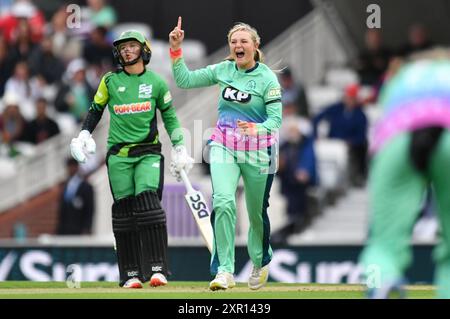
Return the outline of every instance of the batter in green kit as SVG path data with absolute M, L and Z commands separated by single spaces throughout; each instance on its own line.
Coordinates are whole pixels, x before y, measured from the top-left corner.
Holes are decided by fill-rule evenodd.
M 174 132 L 179 126 L 169 91 L 165 82 L 157 75 L 149 70 L 141 74 L 127 74 L 125 70 L 115 73 L 108 73 L 102 80 L 94 100 L 92 108 L 97 111 L 102 111 L 107 101 L 111 119 L 108 141 L 108 171 L 113 195 L 116 200 L 130 196 L 134 196 L 146 190 L 152 190 L 161 194 L 163 165 L 162 157 L 160 153 L 161 147 L 158 137 L 156 114 L 157 108 L 161 113 L 164 123 L 174 145 L 183 144 L 183 136 Z M 111 96 L 109 92 L 115 92 Z
M 269 195 L 276 167 L 276 132 L 281 124 L 281 91 L 277 78 L 270 68 L 261 62 L 262 54 L 258 48 L 260 40 L 255 29 L 244 23 L 238 24 L 230 30 L 228 35 L 230 55 L 225 61 L 193 71 L 188 70 L 182 57 L 180 46 L 184 36 L 180 18 L 177 26 L 170 34 L 171 53 L 174 77 L 177 85 L 182 88 L 192 88 L 219 85 L 220 95 L 218 103 L 218 122 L 210 141 L 210 163 L 213 193 L 213 209 L 211 220 L 215 237 L 210 269 L 215 278 L 210 284 L 210 290 L 233 288 L 235 284 L 233 276 L 235 269 L 235 258 L 236 192 L 239 180 L 243 178 L 246 203 L 250 225 L 248 233 L 248 251 L 253 267 L 248 284 L 250 289 L 258 289 L 264 286 L 268 277 L 268 266 L 272 258 L 272 250 L 270 244 L 270 223 L 267 210 L 269 203 Z
M 121 286 L 128 288 L 142 288 L 142 282 L 149 281 L 151 286 L 159 286 L 167 284 L 168 267 L 167 258 L 167 230 L 165 213 L 161 206 L 163 179 L 163 158 L 158 134 L 156 111 L 159 110 L 173 146 L 171 167 L 188 171 L 192 166 L 193 159 L 188 156 L 184 145 L 179 123 L 172 105 L 172 99 L 166 83 L 155 73 L 145 68 L 151 57 L 150 45 L 143 35 L 136 31 L 131 30 L 123 33 L 114 43 L 113 55 L 122 67 L 119 71 L 107 73 L 102 79 L 78 137 L 73 139 L 71 145 L 72 156 L 82 163 L 86 160 L 85 151 L 92 153 L 95 149 L 95 143 L 91 136 L 106 107 L 110 114 L 110 124 L 108 136 L 108 151 L 106 160 L 111 190 L 114 200 L 112 208 L 112 223 L 116 244 Z

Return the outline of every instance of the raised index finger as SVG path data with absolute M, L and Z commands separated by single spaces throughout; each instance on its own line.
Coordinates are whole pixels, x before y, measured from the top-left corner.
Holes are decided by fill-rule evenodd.
M 181 30 L 182 22 L 182 18 L 180 15 L 178 18 L 177 28 L 180 30 Z

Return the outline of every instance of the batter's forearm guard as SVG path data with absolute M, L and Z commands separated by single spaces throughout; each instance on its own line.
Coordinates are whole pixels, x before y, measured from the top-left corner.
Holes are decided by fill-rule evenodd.
M 104 111 L 97 111 L 92 108 L 90 108 L 88 113 L 84 121 L 82 126 L 82 130 L 87 130 L 91 133 L 92 133 L 100 120 L 102 116 L 103 112 Z

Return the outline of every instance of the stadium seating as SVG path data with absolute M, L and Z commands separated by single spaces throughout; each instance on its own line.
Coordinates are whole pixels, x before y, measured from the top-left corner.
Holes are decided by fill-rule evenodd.
M 206 48 L 205 44 L 198 40 L 192 39 L 185 39 L 183 42 L 183 56 L 187 64 L 190 68 L 194 69 L 204 67 L 204 62 L 206 55 Z
M 340 89 L 344 89 L 348 85 L 356 83 L 359 83 L 359 78 L 357 73 L 353 69 L 347 68 L 332 68 L 327 71 L 325 77 L 325 83 L 329 86 Z
M 314 146 L 316 152 L 318 169 L 320 182 L 319 181 L 320 186 L 328 192 L 344 192 L 347 185 L 347 162 L 348 164 L 347 146 L 343 141 L 331 139 L 317 139 Z
M 308 102 L 309 100 L 311 114 L 314 115 L 318 113 L 322 110 L 327 106 L 331 104 L 339 101 L 342 97 L 342 90 L 336 87 L 330 86 L 309 86 L 306 91 Z
M 171 63 L 169 55 L 169 46 L 167 41 L 159 40 L 155 39 L 151 41 L 152 58 L 149 64 L 149 68 L 163 77 L 167 81 L 170 83 L 173 79 L 171 68 Z

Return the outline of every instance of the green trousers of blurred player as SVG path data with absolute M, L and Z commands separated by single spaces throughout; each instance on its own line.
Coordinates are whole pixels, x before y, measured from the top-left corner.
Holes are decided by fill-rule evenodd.
M 376 154 L 371 164 L 371 169 L 369 181 L 369 188 L 371 204 L 371 227 L 369 231 L 369 241 L 361 257 L 362 264 L 367 269 L 377 270 L 380 275 L 381 284 L 390 282 L 403 278 L 404 272 L 412 261 L 412 254 L 410 246 L 410 240 L 414 224 L 418 216 L 427 186 L 431 183 L 436 199 L 437 212 L 441 228 L 441 242 L 435 249 L 433 257 L 436 263 L 435 281 L 439 287 L 438 298 L 450 298 L 450 132 L 445 129 L 430 156 L 426 171 L 422 173 L 415 169 L 410 159 L 410 153 L 411 133 L 402 133 L 395 137 Z
M 161 200 L 163 180 L 163 163 L 162 156 L 157 154 L 147 154 L 142 156 L 130 157 L 125 157 L 117 155 L 112 155 L 108 156 L 107 161 L 108 173 L 110 184 L 114 199 L 117 200 L 131 196 L 135 196 L 145 191 L 155 191 Z
M 267 211 L 269 205 L 268 201 L 276 164 L 273 159 L 275 154 L 273 147 L 255 151 L 235 151 L 215 142 L 210 142 L 210 163 L 213 193 L 213 210 L 211 218 L 215 239 L 211 261 L 211 273 L 214 275 L 219 272 L 235 273 L 235 229 L 237 213 L 236 208 L 236 192 L 241 175 L 243 179 L 246 204 L 250 226 L 248 232 L 248 252 L 251 260 L 255 266 L 260 267 L 267 265 L 272 257 L 272 250 L 269 242 L 270 232 L 270 224 Z

